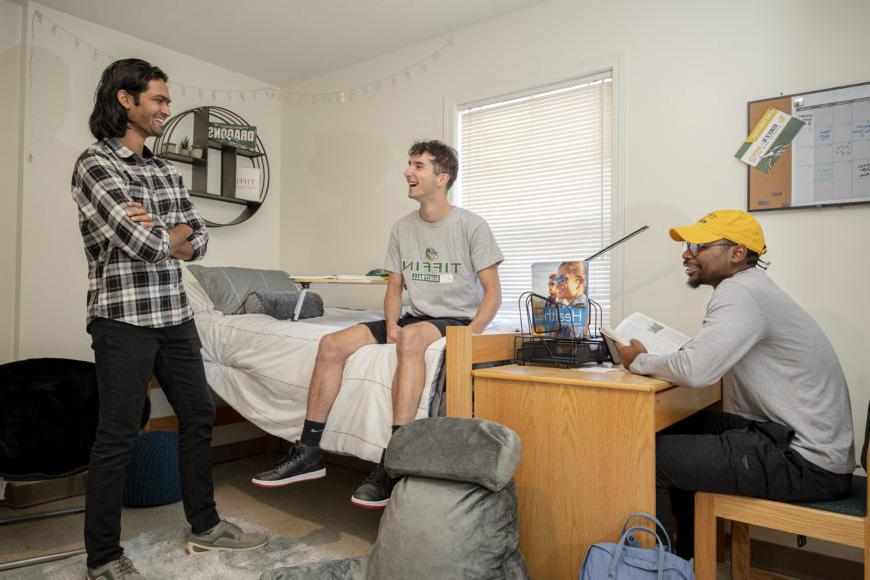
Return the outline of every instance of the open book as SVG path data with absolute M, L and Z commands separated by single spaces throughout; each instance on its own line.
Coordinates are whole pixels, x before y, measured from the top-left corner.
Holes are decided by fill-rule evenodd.
M 642 343 L 650 354 L 669 354 L 682 348 L 691 338 L 643 314 L 636 312 L 626 318 L 614 329 L 605 325 L 601 326 L 600 331 L 606 342 L 615 363 L 620 363 L 618 353 L 613 343 L 618 342 L 624 345 L 628 345 L 631 339 L 636 339 Z

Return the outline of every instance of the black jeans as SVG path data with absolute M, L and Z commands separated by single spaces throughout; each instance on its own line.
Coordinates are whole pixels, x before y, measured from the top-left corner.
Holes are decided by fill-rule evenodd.
M 785 501 L 813 501 L 837 498 L 849 493 L 852 474 L 834 474 L 805 460 L 788 445 L 794 433 L 788 428 L 774 423 L 758 423 L 733 414 L 710 411 L 703 411 L 661 432 L 656 442 L 657 515 L 671 534 L 673 515 L 677 521 L 676 553 L 687 559 L 693 554 L 694 530 L 694 492 L 701 491 L 723 493 Z
M 89 324 L 96 365 L 99 395 L 99 424 L 89 463 L 84 534 L 88 567 L 95 568 L 120 557 L 123 553 L 120 543 L 121 504 L 127 466 L 139 431 L 150 375 L 155 375 L 179 419 L 179 466 L 185 515 L 195 534 L 205 531 L 219 523 L 213 496 L 211 438 L 215 409 L 207 383 L 200 351 L 201 345 L 194 322 L 189 321 L 176 326 L 161 328 L 140 327 L 99 317 Z

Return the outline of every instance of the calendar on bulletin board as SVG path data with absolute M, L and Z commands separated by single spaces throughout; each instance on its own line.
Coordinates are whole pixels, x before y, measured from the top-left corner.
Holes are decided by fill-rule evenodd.
M 791 115 L 804 123 L 789 146 L 769 172 L 765 173 L 753 167 L 748 167 L 748 211 L 793 209 L 864 203 L 870 203 L 870 82 L 854 85 L 760 100 L 748 103 L 748 129 L 752 130 L 769 108 L 773 107 Z

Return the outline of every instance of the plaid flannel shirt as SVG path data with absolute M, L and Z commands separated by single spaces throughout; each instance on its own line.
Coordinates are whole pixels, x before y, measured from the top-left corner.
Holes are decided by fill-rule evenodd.
M 188 239 L 193 249 L 192 261 L 204 257 L 208 236 L 204 222 L 192 204 L 176 168 L 145 149 L 141 158 L 116 139 L 105 139 L 91 145 L 77 160 L 72 177 L 72 196 L 78 207 L 79 223 L 88 264 L 87 323 L 99 316 L 139 326 L 156 328 L 177 325 L 193 317 L 183 286 L 179 260 L 170 256 L 170 229 L 184 222 L 194 230 Z M 149 229 L 129 219 L 127 201 L 140 202 L 156 225 Z

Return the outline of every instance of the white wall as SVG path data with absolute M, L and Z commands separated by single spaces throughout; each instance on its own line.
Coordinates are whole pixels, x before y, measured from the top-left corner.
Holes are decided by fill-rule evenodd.
M 0 127 L 4 127 L 4 137 L 0 142 L 0 274 L 0 344 L 0 364 L 14 360 L 15 303 L 16 276 L 18 245 L 19 174 L 20 162 L 19 133 L 21 125 L 19 121 L 21 66 L 21 26 L 23 9 L 20 5 L 0 0 L 0 78 L 4 79 L 4 90 L 0 92 Z
M 746 207 L 746 167 L 732 157 L 747 133 L 746 102 L 760 98 L 868 81 L 870 2 L 864 0 L 820 2 L 792 1 L 709 3 L 688 0 L 657 2 L 555 0 L 454 33 L 455 44 L 430 71 L 372 96 L 339 105 L 286 104 L 284 119 L 284 202 L 282 210 L 281 264 L 285 269 L 307 273 L 359 272 L 381 265 L 391 223 L 416 205 L 406 199 L 402 175 L 407 147 L 415 139 L 443 136 L 442 102 L 445 96 L 566 66 L 615 53 L 624 56 L 625 100 L 622 181 L 615 184 L 625 199 L 620 219 L 626 232 L 645 223 L 653 229 L 624 250 L 624 313 L 641 310 L 693 334 L 700 325 L 710 289 L 690 290 L 684 284 L 679 247 L 667 237 L 667 227 L 693 222 L 711 209 Z M 864 352 L 870 326 L 867 292 L 870 276 L 865 264 L 870 206 L 755 214 L 767 233 L 771 277 L 816 318 L 834 344 L 850 383 L 856 434 L 863 435 L 870 388 L 870 361 Z M 427 42 L 294 86 L 293 91 L 328 92 L 359 86 L 399 70 L 436 49 L 438 42 Z M 382 293 L 326 296 L 328 300 L 379 306 Z
M 33 158 L 24 165 L 21 267 L 20 344 L 20 357 L 57 356 L 92 360 L 89 338 L 85 331 L 86 261 L 78 228 L 76 207 L 70 197 L 70 177 L 76 157 L 93 141 L 87 125 L 99 76 L 111 59 L 84 46 L 74 49 L 73 39 L 60 30 L 51 33 L 52 23 L 36 24 L 31 67 L 25 85 L 26 110 L 24 152 Z M 254 217 L 240 225 L 210 230 L 209 250 L 203 264 L 261 267 L 278 267 L 280 227 L 281 111 L 279 101 L 227 99 L 222 95 L 216 104 L 231 109 L 256 126 L 271 161 L 273 183 L 266 202 Z M 31 13 L 36 10 L 102 52 L 117 58 L 140 57 L 160 67 L 169 75 L 173 113 L 213 102 L 209 94 L 203 99 L 194 91 L 173 89 L 171 82 L 227 90 L 265 86 L 262 81 L 247 77 L 39 5 L 30 4 Z M 24 36 L 29 44 L 32 34 L 29 28 Z

